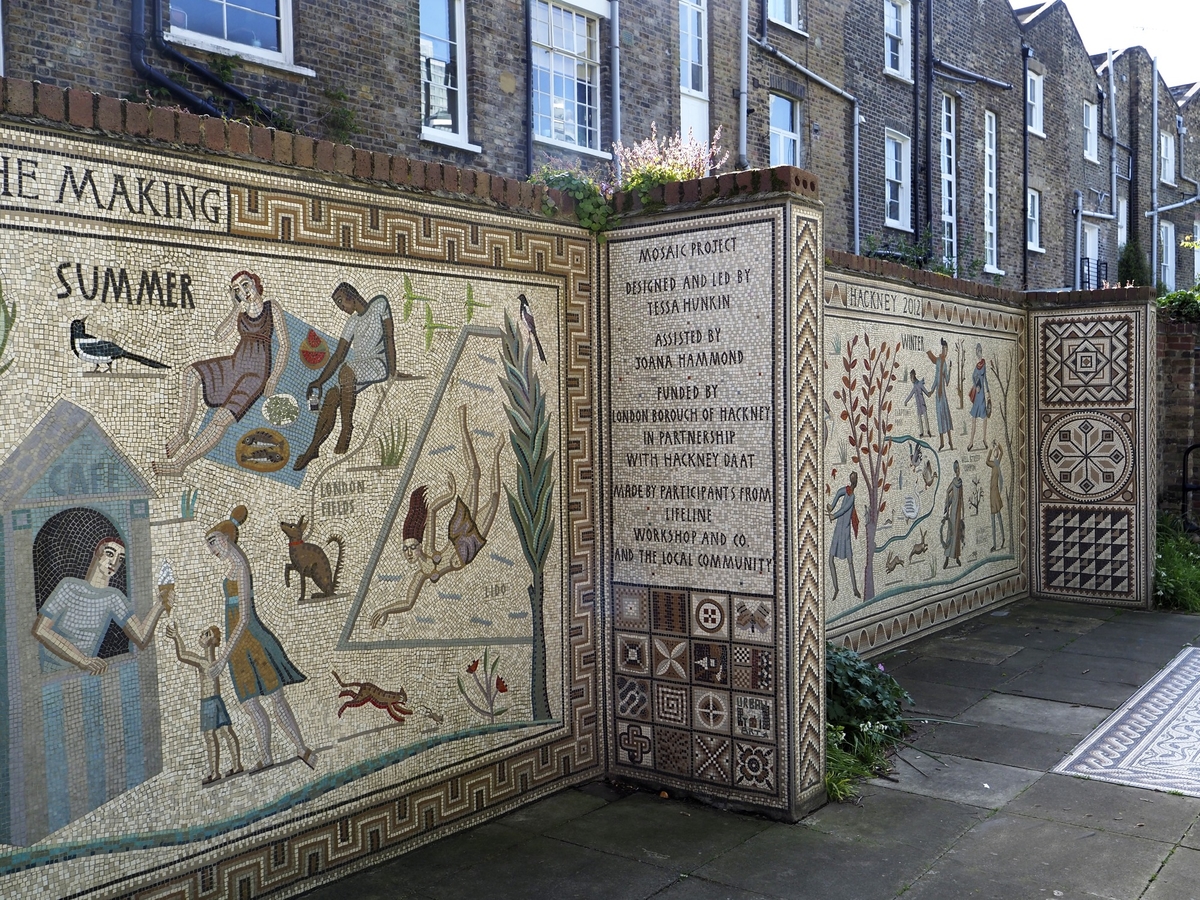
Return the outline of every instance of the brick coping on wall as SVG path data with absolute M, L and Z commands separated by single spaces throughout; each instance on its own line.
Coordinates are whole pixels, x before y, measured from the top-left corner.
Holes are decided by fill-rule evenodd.
M 84 89 L 61 87 L 14 78 L 0 78 L 0 117 L 141 140 L 280 165 L 310 169 L 493 206 L 510 211 L 545 217 L 549 206 L 557 217 L 575 221 L 575 199 L 555 189 L 478 170 L 372 151 L 233 120 L 197 115 L 177 107 L 157 106 L 96 94 Z M 768 192 L 792 192 L 817 198 L 817 177 L 790 166 L 746 171 L 662 186 L 651 191 L 645 205 L 634 192 L 618 193 L 612 200 L 617 211 L 632 215 L 672 205 L 697 203 Z

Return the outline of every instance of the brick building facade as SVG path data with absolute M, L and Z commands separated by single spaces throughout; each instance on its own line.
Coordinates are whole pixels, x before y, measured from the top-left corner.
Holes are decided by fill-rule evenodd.
M 829 247 L 925 258 L 967 277 L 1017 289 L 1085 288 L 1116 280 L 1119 251 L 1127 238 L 1136 239 L 1160 282 L 1183 287 L 1197 280 L 1196 254 L 1179 247 L 1179 238 L 1196 231 L 1200 118 L 1196 85 L 1172 87 L 1156 76 L 1150 54 L 1140 46 L 1115 53 L 1089 56 L 1062 0 L 1013 9 L 1006 0 L 887 0 L 850 4 L 829 0 L 748 0 L 744 8 L 731 0 L 660 0 L 621 4 L 613 0 L 412 0 L 395 4 L 270 1 L 248 5 L 269 12 L 213 21 L 205 11 L 227 5 L 206 0 L 101 0 L 85 5 L 14 0 L 2 10 L 6 75 L 53 84 L 180 105 L 201 113 L 229 115 L 375 150 L 522 178 L 550 159 L 586 167 L 609 164 L 612 143 L 690 128 L 707 138 L 720 126 L 732 169 L 794 162 L 822 178 Z M 743 38 L 747 94 L 742 103 Z

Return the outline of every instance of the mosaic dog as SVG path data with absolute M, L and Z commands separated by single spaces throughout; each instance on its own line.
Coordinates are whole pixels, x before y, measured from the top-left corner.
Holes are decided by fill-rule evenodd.
M 299 576 L 300 584 L 299 602 L 305 602 L 306 579 L 311 579 L 319 590 L 311 599 L 324 599 L 335 595 L 342 568 L 344 552 L 343 539 L 337 535 L 330 535 L 326 542 L 336 544 L 338 548 L 336 562 L 332 567 L 324 548 L 305 539 L 309 527 L 303 515 L 294 523 L 280 521 L 281 530 L 288 537 L 289 563 L 284 566 L 285 586 L 290 586 L 291 573 L 295 572 Z

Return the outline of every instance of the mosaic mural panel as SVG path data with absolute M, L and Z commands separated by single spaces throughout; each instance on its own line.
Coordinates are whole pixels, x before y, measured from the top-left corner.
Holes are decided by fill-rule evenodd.
M 1036 346 L 1033 400 L 1030 411 L 1033 466 L 1031 532 L 1036 558 L 1033 568 L 1034 590 L 1039 594 L 1107 604 L 1146 605 L 1152 601 L 1153 517 L 1155 471 L 1139 448 L 1155 447 L 1154 423 L 1153 320 L 1147 306 L 1036 310 L 1029 315 Z
M 816 545 L 820 526 L 813 493 L 817 472 L 820 219 L 810 207 L 778 203 L 619 229 L 606 241 L 607 285 L 601 311 L 608 353 L 603 355 L 605 501 L 608 505 L 604 584 L 612 603 L 607 626 L 616 681 L 608 714 L 613 725 L 612 770 L 618 774 L 795 816 L 822 795 L 823 711 L 823 644 Z M 625 700 L 644 646 L 649 648 L 650 722 L 640 717 L 641 707 Z
M 591 350 L 594 243 L 579 230 L 354 188 L 6 126 L 0 132 L 4 170 L 20 175 L 0 201 L 3 394 L 0 398 L 0 635 L 7 652 L 0 670 L 0 894 L 11 898 L 129 894 L 220 897 L 296 892 L 601 772 L 596 673 Z M 654 722 L 687 722 L 694 699 L 687 693 L 655 692 L 649 603 L 630 603 L 619 685 L 624 713 L 645 730 L 652 760 Z M 691 737 L 686 731 L 657 751 L 676 768 L 691 767 Z M 629 729 L 617 740 L 643 747 Z
M 825 521 L 824 562 L 829 569 L 824 589 L 829 635 L 862 652 L 915 634 L 992 603 L 1000 603 L 1027 592 L 1026 498 L 1023 489 L 1027 456 L 1025 422 L 1025 315 L 1023 310 L 841 272 L 825 273 L 825 331 L 821 355 L 824 379 L 821 438 L 825 463 L 820 487 Z

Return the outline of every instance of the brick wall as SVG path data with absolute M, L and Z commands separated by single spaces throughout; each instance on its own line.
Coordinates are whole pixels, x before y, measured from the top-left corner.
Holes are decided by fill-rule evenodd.
M 1197 442 L 1196 399 L 1197 363 L 1200 359 L 1200 327 L 1196 323 L 1180 322 L 1159 316 L 1157 336 L 1157 353 L 1160 365 L 1158 377 L 1159 451 L 1158 456 L 1160 497 L 1159 507 L 1177 513 L 1180 509 L 1183 456 L 1189 445 Z M 1200 477 L 1200 455 L 1194 454 L 1188 481 L 1195 484 Z M 1200 494 L 1192 494 L 1190 505 L 1194 515 L 1200 508 Z

